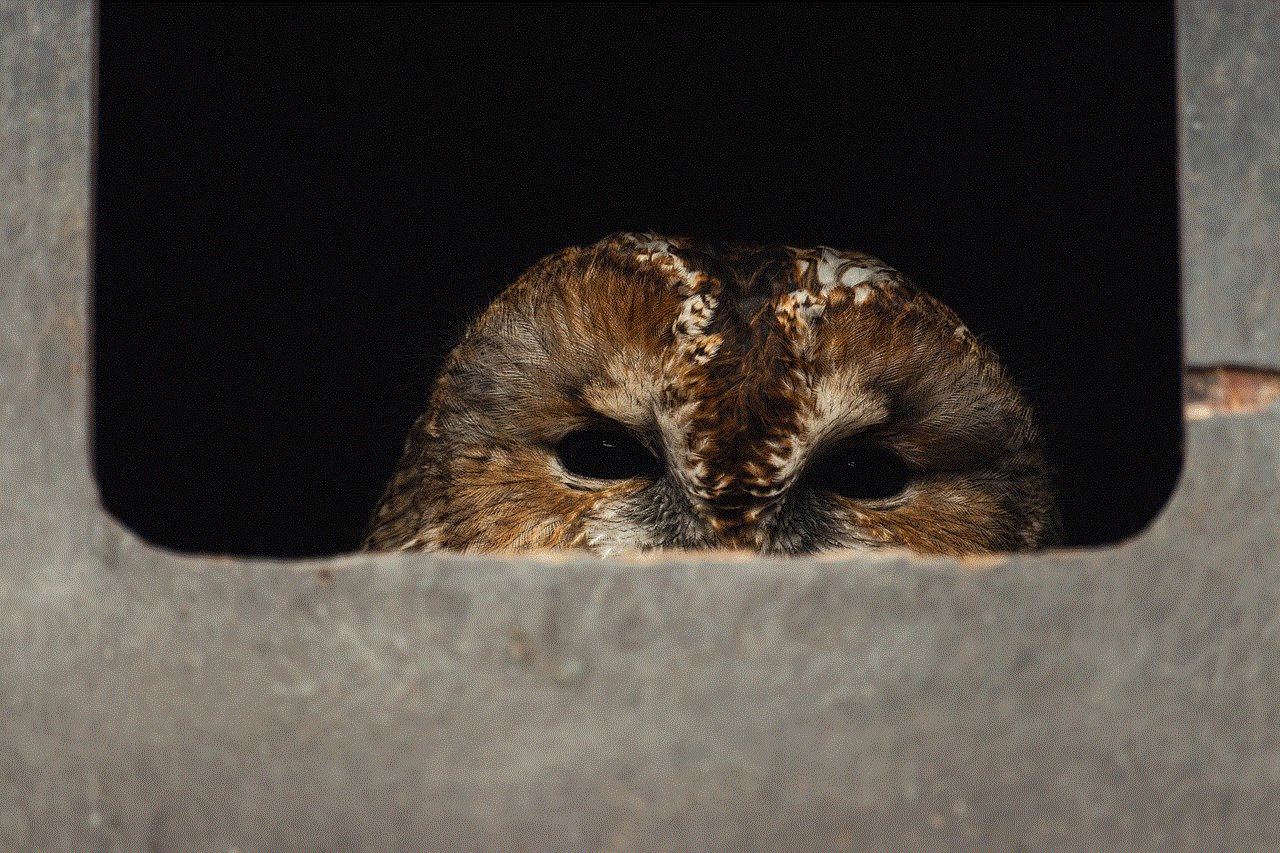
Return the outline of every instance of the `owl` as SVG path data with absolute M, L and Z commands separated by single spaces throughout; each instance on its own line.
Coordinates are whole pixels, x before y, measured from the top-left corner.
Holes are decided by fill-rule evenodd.
M 797 555 L 833 549 L 909 548 L 922 553 L 957 555 L 1037 548 L 1055 542 L 1059 526 L 1045 453 L 1029 406 L 991 351 L 949 309 L 871 255 L 825 248 L 707 246 L 649 233 L 624 233 L 548 256 L 529 269 L 478 317 L 446 360 L 424 413 L 411 429 L 401 461 L 373 516 L 364 547 L 371 551 L 581 549 L 601 555 L 660 549 L 745 549 L 772 555 Z

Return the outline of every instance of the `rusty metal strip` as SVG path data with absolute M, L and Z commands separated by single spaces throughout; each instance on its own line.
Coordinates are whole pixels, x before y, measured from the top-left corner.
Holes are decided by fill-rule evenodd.
M 1201 420 L 1216 417 L 1249 415 L 1263 411 L 1280 400 L 1280 371 L 1261 368 L 1233 366 L 1219 366 L 1208 368 L 1189 368 L 1185 371 L 1184 388 L 1184 415 L 1187 420 Z

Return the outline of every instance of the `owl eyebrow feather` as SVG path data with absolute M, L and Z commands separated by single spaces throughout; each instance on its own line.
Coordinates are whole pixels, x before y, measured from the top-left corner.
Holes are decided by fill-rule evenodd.
M 660 459 L 664 458 L 661 439 L 658 434 L 656 422 L 652 422 L 643 426 L 630 425 L 597 410 L 589 404 L 579 400 L 580 408 L 571 414 L 566 413 L 559 417 L 555 429 L 548 431 L 548 437 L 542 442 L 548 446 L 553 446 L 567 436 L 575 432 L 586 430 L 596 430 L 634 437 Z

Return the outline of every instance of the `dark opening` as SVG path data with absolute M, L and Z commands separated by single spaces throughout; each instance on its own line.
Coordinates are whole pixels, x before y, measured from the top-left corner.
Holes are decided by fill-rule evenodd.
M 622 229 L 649 229 L 701 238 L 866 249 L 906 272 L 990 341 L 1031 395 L 1058 467 L 1069 544 L 1108 544 L 1138 532 L 1166 502 L 1181 464 L 1173 11 L 1171 5 L 895 6 L 824 7 L 375 8 L 340 13 L 331 7 L 206 9 L 101 7 L 95 290 L 95 467 L 107 509 L 151 542 L 182 550 L 293 557 L 354 550 L 450 340 L 467 318 L 539 256 Z

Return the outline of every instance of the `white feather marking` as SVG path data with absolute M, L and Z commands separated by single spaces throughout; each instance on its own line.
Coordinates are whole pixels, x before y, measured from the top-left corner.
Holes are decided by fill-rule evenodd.
M 837 283 L 837 266 L 842 260 L 836 252 L 828 247 L 822 246 L 819 250 L 816 273 L 819 284 L 825 291 Z
M 860 254 L 847 254 L 824 246 L 818 247 L 817 270 L 817 278 L 823 294 L 827 294 L 836 287 L 854 287 L 873 280 L 876 275 L 889 269 L 872 257 Z
M 673 330 L 678 338 L 683 339 L 695 338 L 704 334 L 714 316 L 718 303 L 715 298 L 705 294 L 695 294 L 683 301 L 680 312 L 673 324 Z
M 840 275 L 839 282 L 841 286 L 848 287 L 853 287 L 869 280 L 875 272 L 872 269 L 858 265 L 852 265 L 844 269 Z

